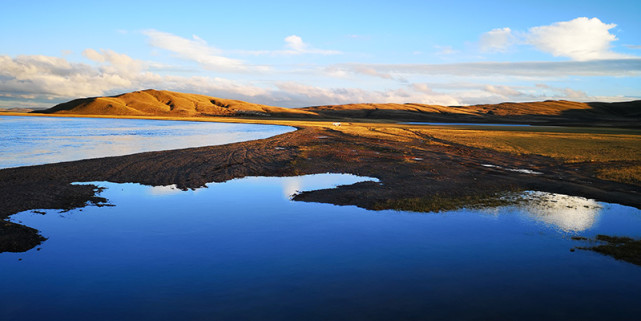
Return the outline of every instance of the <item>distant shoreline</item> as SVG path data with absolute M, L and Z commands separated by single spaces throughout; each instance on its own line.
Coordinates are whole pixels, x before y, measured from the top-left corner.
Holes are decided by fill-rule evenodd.
M 162 117 L 162 119 L 180 119 L 189 118 L 200 119 L 215 118 L 217 122 L 229 117 L 236 119 L 247 119 L 243 122 L 275 120 L 354 122 L 406 122 L 514 124 L 568 126 L 587 126 L 641 128 L 641 100 L 609 103 L 597 102 L 586 103 L 563 100 L 552 100 L 514 103 L 510 102 L 460 106 L 449 106 L 414 103 L 360 103 L 289 108 L 264 105 L 237 100 L 221 98 L 198 94 L 185 93 L 162 90 L 147 89 L 106 97 L 96 97 L 80 98 L 59 104 L 44 110 L 37 110 L 38 114 L 105 115 L 120 117 Z
M 534 190 L 578 196 L 641 208 L 641 181 L 635 181 L 641 168 L 641 131 L 611 128 L 571 128 L 483 126 L 429 126 L 388 123 L 371 123 L 286 120 L 268 120 L 221 118 L 200 119 L 172 117 L 102 116 L 94 118 L 106 118 L 217 121 L 291 126 L 299 130 L 264 139 L 224 145 L 172 150 L 5 169 L 0 169 L 0 220 L 20 211 L 43 209 L 68 209 L 103 203 L 95 186 L 70 184 L 74 182 L 104 181 L 153 185 L 175 185 L 181 189 L 199 188 L 209 183 L 250 176 L 291 176 L 322 173 L 344 173 L 378 178 L 380 183 L 368 182 L 299 194 L 294 200 L 359 206 L 368 209 L 396 209 L 423 212 L 439 211 L 494 203 L 500 195 L 515 191 Z M 36 231 L 11 222 L 0 228 L 0 234 L 11 235 L 18 233 L 17 239 L 24 240 L 0 251 L 30 248 L 41 242 Z M 607 153 L 593 154 L 602 146 L 609 146 Z M 51 116 L 32 114 L 15 116 Z

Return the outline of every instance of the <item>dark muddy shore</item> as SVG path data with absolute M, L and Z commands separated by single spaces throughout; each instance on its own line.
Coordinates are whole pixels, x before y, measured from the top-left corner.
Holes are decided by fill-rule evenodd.
M 561 193 L 641 208 L 641 189 L 636 186 L 597 179 L 594 174 L 595 168 L 585 164 L 568 165 L 557 159 L 534 155 L 517 155 L 453 144 L 444 144 L 426 135 L 400 140 L 348 134 L 329 127 L 304 127 L 297 131 L 261 140 L 217 146 L 146 153 L 0 170 L 0 219 L 5 220 L 11 215 L 22 211 L 40 209 L 68 209 L 86 206 L 91 203 L 99 205 L 109 201 L 99 197 L 98 188 L 90 185 L 70 185 L 74 182 L 107 181 L 118 183 L 137 183 L 154 186 L 175 184 L 182 189 L 193 189 L 203 187 L 210 182 L 220 182 L 247 176 L 286 176 L 321 173 L 347 173 L 378 178 L 381 183 L 367 182 L 299 194 L 294 199 L 298 201 L 321 202 L 342 205 L 355 205 L 369 209 L 397 209 L 419 211 L 438 211 L 474 205 L 498 194 L 514 191 L 533 190 Z M 11 236 L 0 238 L 0 251 L 21 252 L 37 246 L 43 239 L 36 230 L 4 221 L 0 233 Z M 542 173 L 538 175 L 509 171 L 504 169 L 526 169 Z

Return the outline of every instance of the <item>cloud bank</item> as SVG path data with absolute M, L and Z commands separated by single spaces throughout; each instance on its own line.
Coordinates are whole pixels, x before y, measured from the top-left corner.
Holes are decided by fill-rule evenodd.
M 70 61 L 67 55 L 56 57 L 40 55 L 0 56 L 0 107 L 49 107 L 56 103 L 80 97 L 108 95 L 149 88 L 198 93 L 284 107 L 371 102 L 384 103 L 416 103 L 454 105 L 554 99 L 565 99 L 583 101 L 613 101 L 640 99 L 636 97 L 608 96 L 591 96 L 580 88 L 570 88 L 567 84 L 593 83 L 604 77 L 624 79 L 633 87 L 641 73 L 641 58 L 624 55 L 613 51 L 612 43 L 618 39 L 610 31 L 617 25 L 604 23 L 596 18 L 577 18 L 572 20 L 516 31 L 508 27 L 495 29 L 481 35 L 478 48 L 485 53 L 506 53 L 516 46 L 527 46 L 554 56 L 570 58 L 562 61 L 495 62 L 491 61 L 438 64 L 425 63 L 401 64 L 345 63 L 328 65 L 292 64 L 296 57 L 302 55 L 335 55 L 344 53 L 334 50 L 318 49 L 294 34 L 284 38 L 283 48 L 279 50 L 241 51 L 223 51 L 197 36 L 186 38 L 153 29 L 142 31 L 150 47 L 166 52 L 176 59 L 168 64 L 139 60 L 109 49 L 85 49 L 82 53 L 85 62 Z M 253 65 L 246 61 L 234 58 L 234 54 L 268 55 L 262 59 L 287 59 L 287 64 L 268 66 Z M 447 55 L 458 54 L 450 47 L 439 47 Z
M 257 66 L 251 66 L 240 60 L 226 57 L 222 55 L 222 50 L 209 45 L 202 39 L 195 35 L 190 39 L 185 38 L 172 34 L 151 29 L 142 32 L 148 37 L 149 44 L 153 47 L 165 50 L 173 53 L 175 57 L 190 61 L 194 61 L 207 70 L 227 72 L 236 72 L 255 71 L 260 70 L 267 71 L 269 68 Z
M 455 105 L 499 102 L 504 101 L 525 101 L 551 99 L 596 100 L 630 100 L 616 97 L 591 97 L 579 90 L 568 88 L 554 88 L 543 83 L 527 86 L 512 86 L 500 84 L 473 83 L 442 83 L 406 82 L 391 88 L 378 90 L 349 87 L 323 87 L 291 81 L 274 81 L 266 85 L 259 86 L 246 81 L 232 80 L 220 77 L 163 75 L 152 72 L 153 64 L 134 59 L 124 54 L 108 50 L 87 49 L 82 53 L 92 64 L 74 63 L 62 58 L 37 55 L 12 57 L 0 55 L 0 107 L 36 107 L 32 101 L 38 101 L 41 107 L 49 107 L 56 103 L 75 98 L 117 94 L 140 89 L 152 88 L 204 94 L 265 104 L 289 107 L 300 107 L 314 105 L 356 103 L 405 103 L 409 102 L 430 104 Z M 385 78 L 384 74 L 432 74 L 441 73 L 461 76 L 496 74 L 534 75 L 543 76 L 555 71 L 567 75 L 638 75 L 641 71 L 641 59 L 624 59 L 586 62 L 548 63 L 481 63 L 438 65 L 363 65 L 347 64 L 333 67 L 345 72 Z M 21 99 L 29 99 L 23 106 L 15 103 Z
M 395 74 L 448 75 L 470 77 L 493 77 L 498 75 L 505 76 L 553 78 L 572 76 L 609 76 L 620 77 L 641 75 L 641 58 L 632 58 L 628 59 L 619 59 L 584 61 L 534 62 L 483 62 L 440 64 L 340 64 L 327 67 L 332 72 L 342 71 L 389 79 Z
M 497 28 L 483 34 L 480 40 L 480 45 L 481 51 L 486 52 L 503 52 L 507 50 L 515 41 L 515 37 L 512 33 L 511 29 L 506 27 L 507 28 Z
M 616 36 L 610 32 L 617 24 L 607 24 L 596 18 L 581 17 L 568 21 L 557 22 L 549 25 L 533 27 L 524 32 L 514 32 L 509 28 L 494 29 L 481 35 L 479 43 L 482 52 L 504 52 L 513 46 L 519 44 L 530 45 L 542 52 L 550 54 L 556 57 L 566 57 L 578 61 L 631 58 L 633 56 L 612 52 L 612 43 L 617 40 Z

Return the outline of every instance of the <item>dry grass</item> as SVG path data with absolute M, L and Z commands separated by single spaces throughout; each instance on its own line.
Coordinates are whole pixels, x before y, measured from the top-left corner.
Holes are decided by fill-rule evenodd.
M 641 135 L 632 131 L 628 134 L 617 133 L 613 134 L 598 132 L 604 130 L 595 130 L 595 132 L 579 132 L 575 129 L 570 129 L 566 132 L 558 132 L 558 128 L 553 132 L 523 129 L 518 131 L 512 130 L 462 130 L 443 127 L 436 129 L 423 129 L 419 132 L 447 143 L 484 148 L 515 154 L 535 154 L 560 159 L 567 163 L 592 163 L 597 169 L 597 178 L 641 186 Z
M 619 166 L 607 168 L 604 168 L 598 171 L 598 177 L 605 180 L 609 180 L 631 184 L 641 186 L 641 165 L 631 165 L 629 166 Z
M 529 129 L 521 126 L 518 130 L 492 129 L 462 129 L 449 126 L 417 126 L 386 123 L 368 123 L 344 122 L 337 126 L 330 120 L 298 120 L 252 119 L 225 117 L 128 116 L 106 115 L 108 116 L 89 116 L 99 118 L 148 119 L 242 123 L 268 124 L 298 127 L 324 127 L 351 135 L 404 142 L 419 140 L 427 144 L 457 144 L 480 148 L 486 148 L 514 154 L 536 154 L 561 159 L 569 163 L 582 162 L 641 161 L 641 131 L 596 130 L 586 132 L 571 128 L 560 127 L 552 130 Z M 85 115 L 49 115 L 45 116 L 78 117 L 89 117 Z M 35 114 L 6 113 L 8 115 L 39 116 Z M 637 171 L 636 166 L 630 170 Z
M 517 130 L 493 129 L 457 129 L 447 126 L 432 127 L 420 126 L 406 126 L 386 124 L 354 124 L 346 126 L 342 126 L 335 129 L 348 134 L 372 138 L 391 140 L 402 142 L 419 141 L 425 144 L 462 145 L 488 149 L 514 154 L 535 154 L 560 159 L 567 163 L 590 163 L 597 168 L 597 178 L 641 186 L 641 133 L 633 130 L 601 129 L 553 128 L 547 131 L 535 128 L 530 129 L 526 127 Z
M 535 154 L 562 159 L 567 162 L 599 162 L 622 161 L 641 161 L 641 135 L 579 133 L 569 133 L 522 131 L 464 130 L 440 129 L 438 130 L 424 130 L 424 132 L 438 139 L 462 145 L 484 148 L 515 154 Z
M 366 124 L 350 123 L 352 124 L 342 125 L 333 129 L 352 135 L 371 138 L 388 140 L 406 142 L 422 138 L 416 134 L 416 133 L 404 128 L 400 128 L 388 125 L 374 124 Z
M 592 109 L 588 104 L 579 102 L 563 101 L 546 101 L 544 102 L 510 103 L 473 105 L 465 106 L 451 106 L 431 105 L 411 103 L 404 104 L 388 103 L 370 103 L 320 106 L 302 108 L 305 110 L 324 114 L 328 112 L 332 112 L 354 116 L 370 112 L 393 111 L 403 111 L 442 114 L 475 115 L 484 115 L 489 113 L 495 115 L 503 116 L 510 115 L 560 115 L 564 112 L 571 110 L 579 110 Z

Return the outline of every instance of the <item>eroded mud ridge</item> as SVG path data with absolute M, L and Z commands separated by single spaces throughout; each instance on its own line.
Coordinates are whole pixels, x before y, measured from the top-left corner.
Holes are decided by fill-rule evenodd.
M 334 129 L 330 127 L 303 127 L 297 131 L 261 140 L 217 146 L 135 154 L 131 155 L 0 170 L 0 219 L 6 220 L 9 215 L 22 211 L 37 209 L 67 209 L 85 206 L 89 203 L 100 204 L 107 200 L 99 198 L 96 186 L 72 185 L 73 182 L 108 181 L 118 183 L 137 183 L 156 186 L 173 184 L 182 189 L 199 188 L 210 182 L 220 182 L 247 176 L 287 176 L 330 172 L 375 177 L 381 182 L 363 182 L 348 186 L 302 193 L 296 196 L 294 200 L 358 206 L 369 209 L 396 209 L 422 211 L 437 211 L 472 205 L 504 192 L 523 190 L 538 190 L 593 198 L 597 200 L 641 207 L 641 191 L 635 186 L 596 179 L 593 169 L 584 165 L 573 167 L 551 158 L 533 155 L 517 155 L 443 142 L 426 134 L 409 129 L 397 131 L 398 139 L 389 134 L 376 136 L 377 128 L 362 127 L 361 131 L 372 131 L 367 135 L 352 134 L 348 131 Z M 0 251 L 22 251 L 34 247 L 43 240 L 36 230 L 26 228 L 12 234 L 11 241 L 0 239 Z M 5 221 L 2 229 L 20 229 Z

